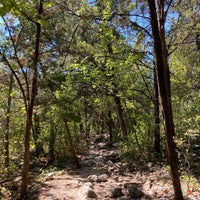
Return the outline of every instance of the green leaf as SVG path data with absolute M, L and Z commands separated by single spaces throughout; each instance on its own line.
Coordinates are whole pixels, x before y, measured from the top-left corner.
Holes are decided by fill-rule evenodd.
M 12 69 L 15 70 L 16 70 L 20 67 L 17 65 L 12 65 Z
M 41 23 L 41 26 L 46 27 L 48 27 L 48 22 L 42 19 L 40 19 L 37 21 L 40 25 Z
M 10 94 L 10 96 L 11 98 L 14 94 L 12 91 Z
M 44 2 L 43 6 L 44 4 L 44 7 L 49 8 L 53 6 L 53 2 Z
M 16 7 L 17 4 L 16 4 L 15 0 L 1 0 L 0 7 L 0 15 L 3 16 L 4 16 L 8 13 L 15 7 Z

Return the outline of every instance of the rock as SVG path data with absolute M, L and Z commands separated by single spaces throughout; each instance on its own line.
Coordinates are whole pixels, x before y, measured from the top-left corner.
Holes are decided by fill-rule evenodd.
M 54 197 L 50 196 L 46 197 L 45 196 L 45 200 L 56 200 Z
M 95 139 L 94 143 L 98 143 L 105 142 L 106 139 L 104 135 L 100 135 Z
M 98 148 L 103 150 L 104 149 L 109 149 L 114 146 L 111 144 L 113 143 L 109 142 L 101 141 L 103 142 L 99 142 L 97 146 Z
M 123 196 L 122 189 L 122 188 L 118 186 L 114 186 L 116 187 L 112 188 L 111 193 L 111 197 L 115 197 L 114 198 Z
M 97 166 L 102 166 L 102 168 L 105 164 L 105 161 L 103 156 L 97 156 L 99 157 L 95 157 L 95 161 Z
M 119 177 L 118 176 L 114 176 L 113 179 L 117 182 L 119 182 Z
M 128 197 L 124 196 L 117 198 L 117 200 L 128 200 Z
M 21 181 L 22 177 L 20 176 L 16 177 L 13 181 L 13 182 L 17 182 L 17 183 Z
M 148 178 L 145 183 L 144 183 L 142 187 L 144 191 L 149 191 L 151 187 L 151 182 Z
M 132 185 L 138 186 L 137 185 L 137 183 L 126 183 L 124 184 L 124 188 L 126 188 L 126 189 Z
M 95 192 L 91 189 L 87 191 L 87 198 L 97 198 L 97 196 Z
M 152 162 L 148 162 L 147 165 L 150 169 L 151 168 L 153 167 L 153 163 Z
M 101 167 L 105 167 L 105 163 L 103 162 L 98 162 L 97 161 L 96 166 Z
M 101 149 L 107 149 L 108 147 L 106 143 L 104 142 L 102 142 L 98 144 L 98 148 Z
M 144 196 L 144 193 L 137 187 L 139 187 L 138 184 L 134 183 L 125 183 L 124 186 L 127 190 L 131 198 L 140 198 Z
M 90 182 L 96 182 L 98 178 L 98 176 L 96 175 L 91 175 L 87 177 L 87 180 Z
M 97 182 L 106 182 L 108 178 L 107 174 L 101 174 L 103 175 L 99 175 L 97 178 Z
M 108 166 L 113 166 L 113 162 L 110 160 L 108 160 L 107 163 Z
M 116 162 L 120 160 L 119 155 L 116 151 L 111 151 L 109 155 L 108 154 L 108 159 L 112 161 L 112 162 Z
M 54 178 L 54 174 L 55 173 L 52 172 L 48 173 L 46 177 L 45 176 L 44 181 L 48 181 L 53 179 Z
M 87 186 L 91 188 L 92 190 L 93 188 L 93 184 L 91 182 L 87 182 L 83 184 L 85 185 L 83 186 Z
M 94 159 L 87 159 L 89 160 L 84 160 L 81 164 L 85 166 L 91 166 L 95 164 L 96 164 Z
M 97 156 L 99 157 L 95 157 L 95 161 L 98 162 L 104 162 L 104 160 L 103 156 Z
M 97 198 L 97 195 L 92 188 L 86 185 L 83 185 L 78 191 L 78 195 L 79 199 L 84 200 L 88 198 Z

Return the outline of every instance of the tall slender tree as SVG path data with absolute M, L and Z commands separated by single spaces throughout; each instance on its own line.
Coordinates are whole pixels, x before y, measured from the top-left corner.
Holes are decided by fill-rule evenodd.
M 166 140 L 168 155 L 169 162 L 171 169 L 172 179 L 174 190 L 176 200 L 183 200 L 183 196 L 181 188 L 180 179 L 178 168 L 178 159 L 176 149 L 176 145 L 174 139 L 175 133 L 172 110 L 171 96 L 170 83 L 170 75 L 167 57 L 167 52 L 165 40 L 165 32 L 164 27 L 165 23 L 164 0 L 148 0 L 151 21 L 151 25 L 154 42 L 154 48 L 156 64 L 156 74 L 157 78 L 160 101 L 162 115 L 164 128 L 166 136 Z
M 34 57 L 32 67 L 33 72 L 32 76 L 32 80 L 31 89 L 29 90 L 30 94 L 30 95 L 26 111 L 26 127 L 25 131 L 24 148 L 25 146 L 24 155 L 24 159 L 23 170 L 21 187 L 20 194 L 20 199 L 24 199 L 26 195 L 27 189 L 28 176 L 29 166 L 29 158 L 30 142 L 31 130 L 32 124 L 32 120 L 33 112 L 35 101 L 37 95 L 37 91 L 38 71 L 39 62 L 40 50 L 41 30 L 41 25 L 39 22 L 35 22 L 36 30 L 35 44 Z M 41 0 L 39 1 L 38 12 L 38 18 L 40 19 L 43 12 L 43 0 Z

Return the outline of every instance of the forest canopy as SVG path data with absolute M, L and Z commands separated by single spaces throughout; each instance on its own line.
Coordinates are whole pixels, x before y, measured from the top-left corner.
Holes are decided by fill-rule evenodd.
M 150 0 L 146 1 L 96 0 L 8 0 L 2 0 L 0 4 L 0 110 L 0 159 L 0 182 L 12 172 L 22 170 L 22 180 L 20 194 L 22 200 L 27 191 L 29 168 L 35 159 L 46 158 L 50 162 L 63 159 L 67 162 L 75 162 L 76 166 L 81 167 L 77 154 L 85 152 L 92 138 L 98 135 L 106 135 L 110 142 L 117 145 L 122 160 L 143 164 L 150 161 L 157 162 L 166 162 L 171 166 L 172 178 L 176 199 L 182 199 L 178 169 L 194 170 L 199 175 L 200 109 L 200 8 L 198 0 L 188 1 L 178 1 Z

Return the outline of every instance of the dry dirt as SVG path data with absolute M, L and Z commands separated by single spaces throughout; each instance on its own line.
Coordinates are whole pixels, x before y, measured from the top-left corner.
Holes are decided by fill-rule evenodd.
M 152 163 L 148 163 L 146 167 L 141 166 L 141 170 L 136 170 L 131 172 L 128 169 L 126 164 L 121 162 L 118 158 L 117 149 L 108 147 L 103 143 L 92 144 L 90 148 L 87 155 L 80 157 L 82 167 L 78 169 L 69 168 L 64 170 L 53 171 L 46 174 L 43 178 L 41 187 L 36 193 L 29 197 L 29 199 L 48 200 L 78 200 L 91 199 L 86 197 L 84 191 L 80 190 L 86 185 L 89 185 L 96 195 L 97 197 L 92 199 L 104 200 L 115 199 L 121 200 L 136 199 L 146 200 L 144 199 L 163 200 L 168 200 L 173 199 L 173 191 L 169 173 L 166 167 L 155 165 L 155 167 Z M 189 180 L 182 179 L 182 185 L 185 199 L 192 200 L 200 200 L 200 187 L 199 182 L 193 179 Z M 143 192 L 143 195 L 136 197 L 130 195 L 125 187 L 129 183 L 133 183 L 137 186 L 138 190 Z M 122 194 L 117 197 L 112 197 L 112 192 L 114 188 L 121 188 L 123 195 Z

